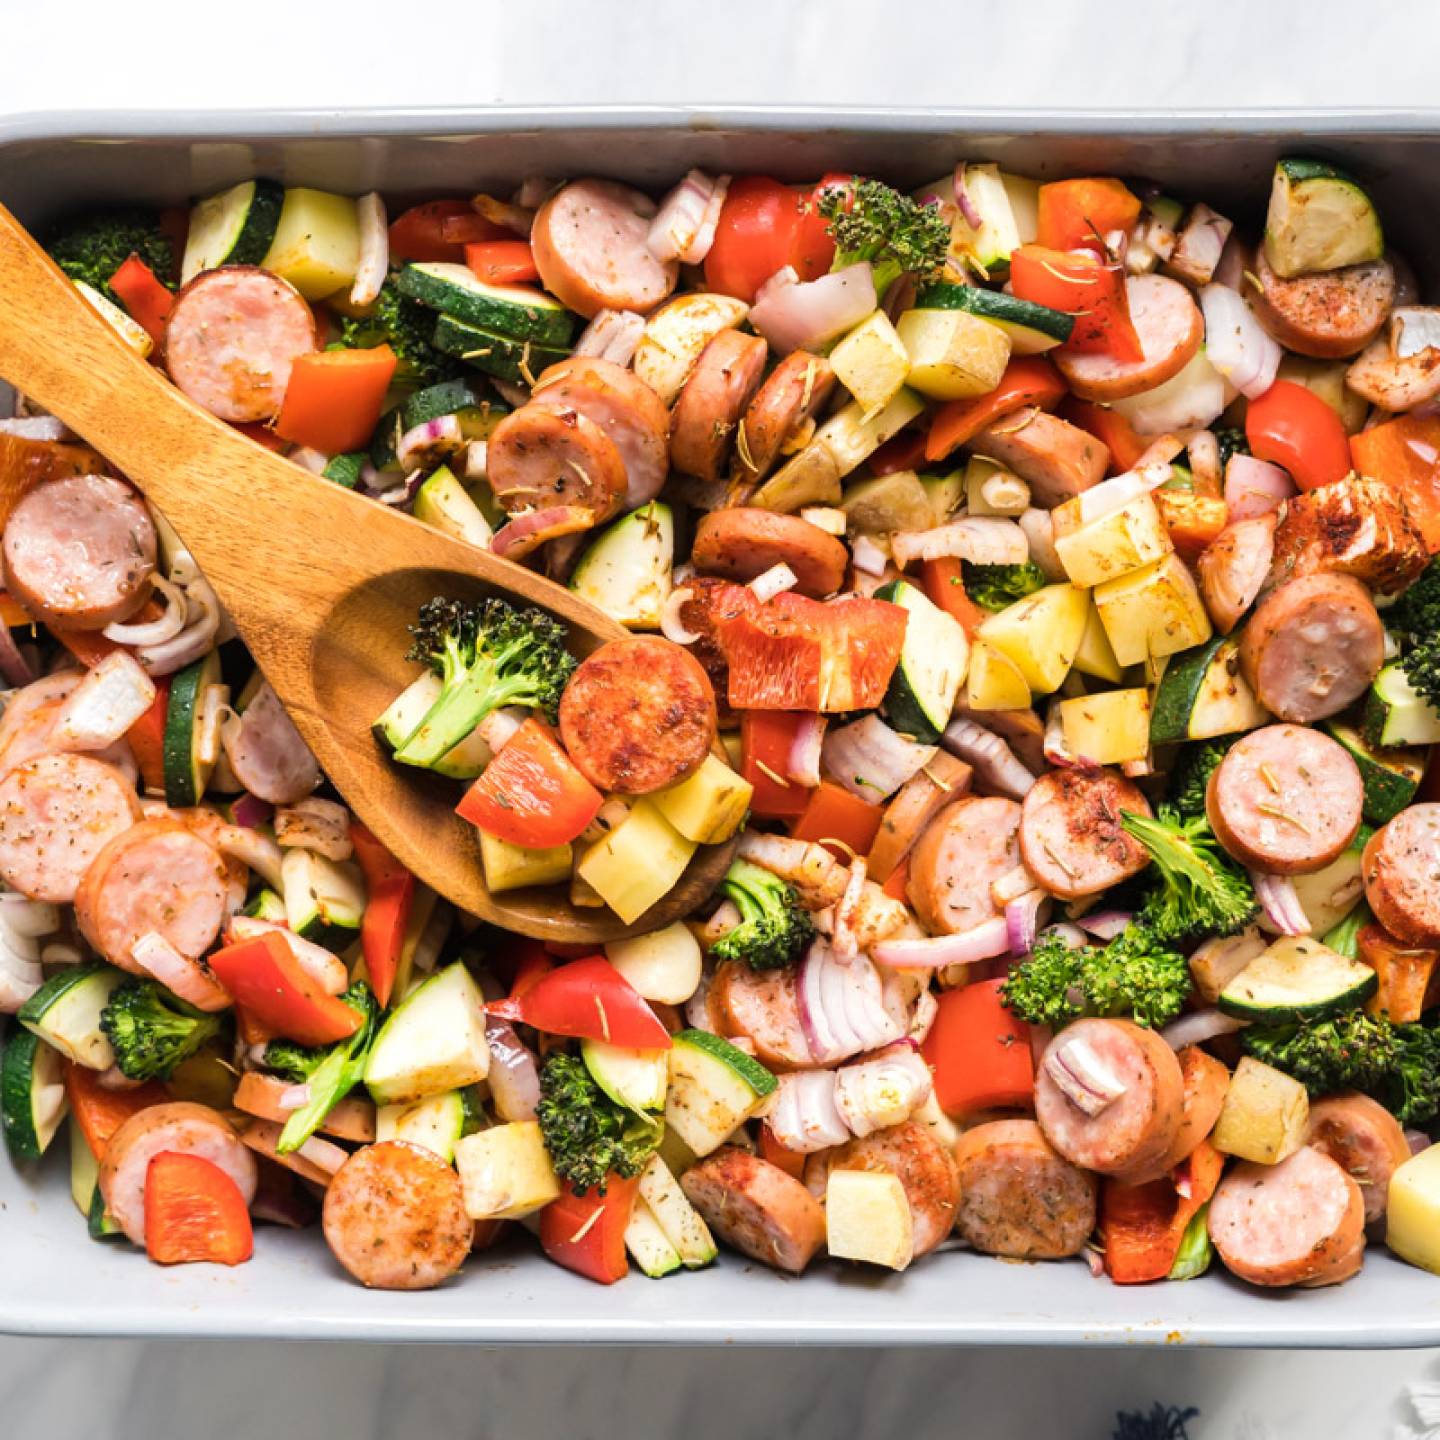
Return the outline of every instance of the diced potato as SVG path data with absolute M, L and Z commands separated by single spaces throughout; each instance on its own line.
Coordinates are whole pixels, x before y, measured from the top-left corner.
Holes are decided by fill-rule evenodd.
M 846 489 L 840 505 L 847 517 L 849 528 L 856 533 L 874 534 L 929 529 L 935 522 L 930 499 L 915 472 L 905 470 L 862 481 Z
M 887 405 L 905 383 L 910 361 L 906 348 L 885 312 L 877 309 L 836 344 L 829 357 L 837 379 L 867 413 L 877 413 Z
M 944 524 L 959 506 L 965 495 L 965 474 L 958 469 L 943 477 L 919 476 L 920 483 L 929 498 L 934 525 Z
M 718 738 L 725 751 L 730 767 L 735 770 L 739 769 L 743 762 L 743 754 L 744 746 L 742 733 L 737 730 L 721 732 Z
M 482 831 L 480 835 L 481 854 L 487 887 L 493 894 L 528 886 L 558 883 L 569 878 L 573 857 L 572 845 L 567 845 L 543 849 L 531 849 L 506 842 Z
M 858 401 L 853 401 L 827 420 L 815 433 L 815 442 L 828 448 L 842 477 L 863 463 L 879 447 L 894 436 L 921 413 L 925 405 L 920 395 L 910 388 L 902 388 L 880 413 L 870 415 Z
M 466 1212 L 473 1219 L 515 1219 L 535 1212 L 561 1195 L 561 1186 L 547 1151 L 538 1122 L 522 1121 L 492 1127 L 460 1139 L 455 1146 L 455 1164 L 462 1182 Z
M 711 844 L 727 840 L 742 823 L 753 793 L 751 784 L 713 754 L 707 756 L 701 767 L 685 780 L 654 794 L 651 798 L 661 813 L 683 837 L 698 844 Z
M 1102 765 L 1114 765 L 1146 759 L 1149 751 L 1150 697 L 1147 688 L 1115 690 L 1063 700 L 1059 707 L 1065 744 L 1069 754 Z
M 261 266 L 291 283 L 307 300 L 318 300 L 352 284 L 359 264 L 360 241 L 357 205 L 352 198 L 303 187 L 287 189 L 276 234 Z
M 1071 530 L 1060 516 L 1073 505 L 1078 512 L 1078 500 L 1066 501 L 1054 514 L 1056 552 L 1071 582 L 1087 588 L 1126 574 L 1169 554 L 1174 548 L 1155 501 L 1146 493 L 1120 508 Z
M 896 330 L 909 359 L 908 384 L 923 394 L 941 400 L 968 398 L 991 393 L 999 384 L 1010 355 L 1010 338 L 1001 328 L 964 310 L 916 309 L 901 314 Z
M 1088 608 L 1087 592 L 1064 582 L 1045 587 L 985 620 L 978 629 L 979 637 L 1008 656 L 1018 667 L 1032 693 L 1047 694 L 1057 690 L 1072 666 L 1084 632 Z
M 124 311 L 103 294 L 84 282 L 78 280 L 73 282 L 77 289 L 99 314 L 141 358 L 148 358 L 153 349 L 153 340 L 149 333 Z
M 806 506 L 817 504 L 832 505 L 841 499 L 840 469 L 830 449 L 822 443 L 815 442 L 808 445 L 780 468 L 756 490 L 749 503 L 753 506 L 782 513 L 794 513 Z
M 626 924 L 633 922 L 673 887 L 684 871 L 697 846 L 672 826 L 650 797 L 639 799 L 616 829 L 589 848 L 577 866 L 579 876 L 593 887 Z
M 1019 667 L 1007 654 L 977 638 L 971 647 L 967 679 L 967 707 L 975 711 L 1015 710 L 1029 708 L 1031 701 L 1030 689 Z
M 887 1171 L 831 1170 L 825 1196 L 827 1252 L 833 1257 L 867 1262 L 903 1272 L 914 1258 L 914 1222 L 906 1191 L 898 1176 Z
M 701 977 L 703 963 L 700 945 L 690 930 L 679 920 L 663 929 L 608 943 L 605 947 L 606 957 L 644 999 L 674 1005 L 684 1004 L 695 992 Z
M 1277 1164 L 1299 1149 L 1305 1138 L 1309 1118 L 1308 1095 L 1301 1082 L 1247 1055 L 1236 1068 L 1210 1140 L 1219 1151 L 1260 1164 Z
M 1087 612 L 1086 626 L 1074 662 L 1074 669 L 1082 674 L 1117 684 L 1122 681 L 1124 670 L 1116 658 L 1092 600 Z
M 968 512 L 973 515 L 1018 516 L 1029 507 L 1031 492 L 1027 483 L 995 461 L 979 456 L 972 456 L 967 464 L 964 479 Z
M 1220 994 L 1266 947 L 1266 939 L 1253 927 L 1240 935 L 1212 938 L 1199 945 L 1189 958 L 1188 964 L 1195 987 L 1205 1001 L 1214 1006 Z
M 1094 588 L 1095 603 L 1117 661 L 1123 665 L 1138 664 L 1149 657 L 1173 654 L 1206 641 L 1213 631 L 1193 576 L 1177 554 L 1172 553 L 1126 575 L 1102 583 Z
M 1329 865 L 1318 871 L 1295 875 L 1290 878 L 1303 912 L 1310 923 L 1312 934 L 1323 936 L 1351 911 L 1363 891 L 1362 860 L 1361 850 L 1352 847 L 1344 851 Z
M 1394 1171 L 1389 1182 L 1385 1242 L 1388 1248 L 1408 1263 L 1440 1274 L 1440 1146 L 1431 1146 L 1410 1158 Z
M 692 293 L 679 296 L 657 309 L 647 320 L 633 359 L 634 373 L 655 391 L 668 407 L 675 400 L 705 347 L 718 333 L 736 327 L 745 319 L 749 308 L 745 302 L 728 296 L 712 293 Z

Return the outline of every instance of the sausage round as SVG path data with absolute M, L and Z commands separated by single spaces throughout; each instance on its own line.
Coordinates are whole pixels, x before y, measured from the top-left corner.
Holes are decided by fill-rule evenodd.
M 726 961 L 716 969 L 706 999 L 712 1024 L 721 1036 L 751 1040 L 758 1060 L 769 1068 L 781 1072 L 807 1067 L 814 1063 L 799 1014 L 797 984 L 794 970 L 755 970 L 741 961 Z
M 961 1194 L 956 1161 L 925 1124 L 907 1121 L 811 1156 L 805 1165 L 804 1182 L 813 1195 L 823 1195 L 832 1169 L 893 1173 L 902 1183 L 911 1207 L 915 1258 L 930 1252 L 949 1235 L 954 1223 Z
M 189 1102 L 172 1102 L 151 1106 L 132 1116 L 112 1134 L 100 1164 L 98 1181 L 106 1210 L 135 1245 L 145 1245 L 145 1182 L 150 1161 L 161 1152 L 194 1154 L 216 1165 L 234 1181 L 247 1205 L 253 1200 L 258 1182 L 256 1161 L 251 1151 L 243 1145 L 219 1113 L 206 1106 Z
M 926 928 L 933 933 L 956 934 L 973 928 L 999 913 L 990 886 L 1021 863 L 1018 836 L 1022 813 L 1019 803 L 999 797 L 967 797 L 941 811 L 929 824 L 912 851 L 906 894 Z
M 1179 282 L 1159 274 L 1129 276 L 1125 281 L 1130 317 L 1141 346 L 1142 360 L 1125 362 L 1106 354 L 1067 354 L 1058 350 L 1052 358 L 1075 394 L 1088 401 L 1106 402 L 1137 395 L 1161 385 L 1179 373 L 1195 355 L 1204 336 L 1204 320 L 1188 289 Z
M 1384 630 L 1371 596 L 1363 584 L 1347 574 L 1315 573 L 1291 579 L 1270 592 L 1260 603 L 1247 623 L 1240 647 L 1241 670 L 1262 705 L 1281 719 L 1305 725 L 1338 713 L 1363 695 L 1378 673 L 1384 659 Z
M 233 773 L 248 792 L 273 804 L 292 804 L 308 796 L 322 780 L 318 763 L 270 684 L 266 681 L 247 704 L 237 727 L 227 725 L 222 732 L 222 742 Z
M 681 1185 L 687 1197 L 718 1236 L 730 1246 L 757 1261 L 794 1274 L 801 1273 L 825 1242 L 825 1218 L 821 1205 L 805 1186 L 775 1165 L 745 1150 L 726 1146 L 699 1161 L 681 1176 Z
M 1327 1155 L 1307 1145 L 1274 1166 L 1242 1161 L 1221 1180 L 1210 1205 L 1208 1226 L 1211 1239 L 1228 1270 L 1250 1283 L 1267 1287 L 1338 1283 L 1357 1271 L 1364 1244 L 1364 1204 L 1358 1183 Z
M 702 765 L 717 735 L 718 721 L 714 691 L 702 666 L 682 648 L 658 637 L 634 637 L 603 644 L 580 664 L 564 690 L 559 709 L 560 734 L 568 754 L 587 779 L 600 789 L 625 794 L 647 794 L 683 780 Z
M 1206 815 L 1224 850 L 1245 867 L 1273 874 L 1302 874 L 1324 869 L 1348 847 L 1361 825 L 1364 796 L 1359 770 L 1349 753 L 1328 735 L 1302 726 L 1281 723 L 1250 732 L 1234 743 L 1211 776 L 1206 791 Z
M 670 454 L 673 469 L 706 481 L 718 480 L 723 474 L 735 440 L 736 427 L 761 380 L 769 349 L 764 339 L 732 329 L 721 330 L 704 349 L 675 403 L 670 422 Z
M 223 420 L 240 423 L 268 420 L 279 414 L 295 359 L 318 348 L 314 318 L 306 301 L 290 283 L 257 266 L 235 265 L 201 273 L 179 290 L 166 322 L 164 354 L 170 377 L 189 398 Z
M 1158 1174 L 1166 1173 L 1185 1160 L 1212 1131 L 1221 1111 L 1230 1084 L 1230 1072 L 1224 1063 L 1195 1044 L 1182 1049 L 1177 1056 L 1181 1071 L 1183 1090 L 1181 1122 L 1171 1149 L 1155 1167 Z
M 1380 408 L 1390 412 L 1405 411 L 1422 404 L 1440 394 L 1440 350 L 1430 345 L 1409 356 L 1396 356 L 1390 337 L 1381 335 L 1371 342 L 1348 368 L 1345 379 L 1348 388 Z M 1398 315 L 1393 323 L 1403 324 Z
M 800 517 L 753 507 L 734 507 L 709 512 L 696 525 L 691 560 L 698 572 L 749 582 L 781 562 L 794 571 L 799 592 L 820 598 L 836 593 L 843 585 L 850 554 L 842 541 Z
M 1005 416 L 980 431 L 968 444 L 974 453 L 995 460 L 1013 471 L 1031 487 L 1033 505 L 1050 510 L 1097 484 L 1105 475 L 1111 458 L 1108 447 L 1085 430 L 1038 408 L 1033 407 Z
M 84 672 L 78 669 L 61 671 L 38 679 L 12 693 L 0 718 L 0 776 L 29 759 L 49 751 L 51 738 L 61 705 L 82 679 Z
M 1261 246 L 1253 269 L 1260 289 L 1247 284 L 1246 294 L 1263 326 L 1286 348 L 1316 358 L 1337 358 L 1355 355 L 1377 336 L 1394 302 L 1395 270 L 1387 258 L 1323 272 L 1305 274 L 1286 279 L 1275 274 Z
M 1036 1119 L 1056 1151 L 1076 1165 L 1137 1184 L 1159 1177 L 1179 1135 L 1183 1114 L 1183 1076 L 1175 1054 L 1159 1035 L 1125 1020 L 1083 1019 L 1067 1027 L 1051 1043 L 1036 1070 L 1035 1095 Z M 1121 1095 L 1093 1117 L 1075 1105 L 1051 1077 L 1050 1058 L 1065 1047 L 1083 1041 L 1099 1064 L 1126 1087 Z
M 540 206 L 531 231 L 531 245 L 535 263 L 546 288 L 577 313 L 591 319 L 601 309 L 650 311 L 676 287 L 678 262 L 659 262 L 648 248 L 647 237 L 657 207 L 645 194 L 610 180 L 584 178 L 565 184 Z
M 356 1151 L 337 1171 L 325 1192 L 322 1221 L 325 1237 L 335 1258 L 355 1278 L 370 1289 L 411 1290 L 434 1288 L 459 1270 L 469 1252 L 475 1228 L 464 1207 L 463 1186 L 456 1171 L 427 1148 L 404 1141 L 384 1141 Z
M 1095 1226 L 1098 1185 L 1094 1176 L 1057 1155 L 1034 1120 L 1016 1119 L 987 1122 L 965 1131 L 954 1148 L 960 1183 L 960 1199 L 955 1229 L 974 1249 L 983 1253 L 1024 1260 L 1058 1259 L 1079 1253 Z
M 92 860 L 75 894 L 76 918 L 82 934 L 110 963 L 136 974 L 149 973 L 131 956 L 134 943 L 151 931 L 160 934 L 182 955 L 196 960 L 212 948 L 227 915 L 228 876 L 225 859 L 212 845 L 181 822 L 159 818 L 136 823 L 113 838 Z
M 1150 806 L 1136 785 L 1109 770 L 1077 767 L 1049 772 L 1038 779 L 1022 801 L 1019 840 L 1021 858 L 1035 880 L 1049 892 L 1067 900 L 1095 894 L 1140 872 L 1149 861 L 1149 851 L 1122 828 L 1122 810 L 1150 817 Z
M 565 504 L 590 511 L 597 525 L 615 513 L 624 501 L 627 474 L 618 448 L 599 425 L 567 404 L 531 402 L 510 413 L 498 424 L 487 445 L 487 475 L 496 498 L 509 512 Z
M 968 790 L 972 779 L 972 766 L 940 749 L 924 768 L 905 783 L 886 807 L 868 856 L 867 874 L 871 880 L 883 885 L 909 852 L 933 817 Z
M 811 416 L 818 414 L 828 399 L 835 382 L 834 370 L 827 359 L 799 349 L 784 358 L 754 394 L 737 429 L 733 471 L 740 480 L 754 484 L 768 474 L 778 460 L 785 444 Z
M 1368 1225 L 1383 1218 L 1387 1207 L 1389 1181 L 1395 1170 L 1410 1158 L 1410 1148 L 1400 1124 L 1388 1110 L 1367 1095 L 1346 1092 L 1311 1102 L 1307 1143 L 1325 1153 L 1359 1184 L 1363 1198 L 1365 1221 Z
M 37 900 L 63 904 L 75 900 L 91 863 L 141 818 L 141 806 L 132 784 L 115 767 L 93 757 L 65 753 L 39 755 L 10 770 L 0 782 L 0 874 L 7 886 Z
M 1407 808 L 1380 828 L 1367 842 L 1361 859 L 1366 899 L 1380 924 L 1391 934 L 1410 945 L 1428 945 L 1440 942 L 1440 889 L 1433 878 L 1440 872 L 1440 803 L 1421 803 Z
M 82 475 L 48 482 L 30 491 L 14 508 L 4 529 L 3 548 L 6 589 L 36 618 L 61 628 L 95 630 L 129 618 L 142 608 L 150 594 L 157 556 L 157 535 L 145 502 L 119 480 L 97 475 Z
M 1255 601 L 1264 585 L 1272 563 L 1277 516 L 1272 512 L 1226 526 L 1217 539 L 1201 553 L 1196 564 L 1198 582 L 1206 609 L 1217 630 L 1228 635 Z

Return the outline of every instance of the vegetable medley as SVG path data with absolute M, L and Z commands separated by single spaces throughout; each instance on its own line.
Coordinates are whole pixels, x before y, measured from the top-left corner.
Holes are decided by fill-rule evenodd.
M 1196 199 L 1109 175 L 1040 183 L 974 162 L 911 194 L 840 171 L 809 185 L 692 171 L 659 203 L 620 182 L 580 178 L 410 207 L 251 179 L 182 211 L 87 214 L 52 234 L 50 252 L 105 318 L 198 404 L 314 473 L 565 584 L 632 632 L 576 662 L 563 625 L 540 610 L 434 595 L 401 637 L 416 674 L 373 724 L 389 760 L 451 783 L 493 893 L 533 886 L 631 928 L 605 947 L 545 945 L 461 915 L 394 860 L 335 794 L 180 540 L 82 439 L 24 401 L 0 429 L 5 705 L 0 731 L 0 1114 L 11 1155 L 37 1161 L 66 1130 L 74 1198 L 96 1240 L 122 1235 L 160 1264 L 249 1260 L 255 1222 L 320 1227 L 338 1262 L 365 1286 L 436 1286 L 506 1231 L 531 1231 L 551 1260 L 601 1283 L 707 1266 L 727 1247 L 795 1274 L 823 1255 L 899 1271 L 940 1248 L 1039 1261 L 1078 1257 L 1119 1285 L 1200 1276 L 1214 1260 L 1255 1286 L 1331 1285 L 1359 1273 L 1368 1240 L 1440 1272 L 1440 890 L 1440 563 L 1440 310 L 1424 306 L 1361 181 L 1315 159 L 1278 161 L 1261 235 Z M 645 922 L 702 846 L 735 842 L 729 873 L 694 915 L 659 929 Z

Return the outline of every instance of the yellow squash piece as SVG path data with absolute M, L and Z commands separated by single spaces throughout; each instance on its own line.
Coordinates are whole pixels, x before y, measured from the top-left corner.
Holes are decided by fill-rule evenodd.
M 542 849 L 531 849 L 506 842 L 482 831 L 480 835 L 481 853 L 487 888 L 495 893 L 536 885 L 556 884 L 569 878 L 572 862 L 572 845 L 567 845 Z
M 1062 582 L 1044 587 L 984 621 L 978 629 L 978 637 L 1013 660 L 1032 692 L 1045 695 L 1058 689 L 1071 668 L 1083 636 L 1088 608 L 1088 593 L 1074 585 Z
M 685 837 L 668 821 L 652 797 L 641 798 L 613 832 L 590 847 L 577 866 L 579 876 L 594 889 L 627 925 L 637 919 L 676 884 L 697 847 L 695 842 Z
M 455 1146 L 455 1163 L 462 1182 L 466 1212 L 471 1219 L 515 1219 L 533 1213 L 560 1196 L 561 1189 L 537 1121 L 524 1121 L 495 1126 L 460 1139 Z
M 1106 581 L 1094 588 L 1095 603 L 1117 661 L 1122 665 L 1138 664 L 1150 658 L 1169 655 L 1205 642 L 1213 629 L 1192 575 L 1178 555 L 1173 553 L 1116 579 Z
M 1061 701 L 1059 708 L 1066 748 L 1072 756 L 1102 765 L 1116 765 L 1145 759 L 1149 753 L 1150 695 L 1144 687 L 1108 691 Z
M 288 281 L 308 300 L 321 299 L 353 283 L 359 262 L 360 240 L 356 202 L 348 197 L 303 187 L 286 190 L 279 223 L 270 248 L 261 266 Z
M 908 385 L 922 393 L 938 400 L 965 399 L 991 393 L 999 384 L 1011 351 L 1010 337 L 1001 328 L 964 310 L 918 309 L 903 313 L 895 330 L 909 359 Z

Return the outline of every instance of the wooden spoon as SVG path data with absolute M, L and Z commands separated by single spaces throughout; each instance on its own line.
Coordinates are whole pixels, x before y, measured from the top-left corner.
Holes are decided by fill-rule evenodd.
M 628 633 L 600 610 L 533 572 L 437 532 L 408 516 L 313 476 L 241 435 L 197 406 L 125 344 L 4 207 L 0 207 L 0 376 L 81 434 L 161 510 L 190 550 L 330 780 L 374 834 L 421 879 L 459 907 L 507 928 L 553 941 L 588 944 L 658 928 L 691 911 L 711 894 L 730 862 L 736 842 L 700 848 L 677 886 L 630 927 L 607 909 L 574 907 L 562 889 L 537 887 L 492 895 L 485 885 L 476 830 L 452 813 L 459 793 L 455 782 L 389 762 L 371 733 L 371 722 L 418 672 L 404 657 L 418 605 L 435 594 L 467 598 L 493 593 L 549 610 L 568 624 L 577 656 Z

